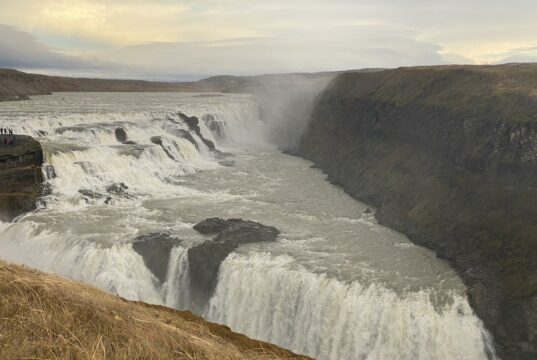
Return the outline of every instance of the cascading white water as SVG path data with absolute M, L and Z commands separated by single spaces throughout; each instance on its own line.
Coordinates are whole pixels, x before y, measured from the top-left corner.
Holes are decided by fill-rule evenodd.
M 365 207 L 325 181 L 324 175 L 303 160 L 278 153 L 264 143 L 265 125 L 259 120 L 257 106 L 249 97 L 234 95 L 203 97 L 193 94 L 113 94 L 113 102 L 108 94 L 65 94 L 37 98 L 29 102 L 1 104 L 0 121 L 17 132 L 34 136 L 41 140 L 49 168 L 45 170 L 52 193 L 44 197 L 42 207 L 10 224 L 0 224 L 0 257 L 86 282 L 129 299 L 145 301 L 182 309 L 205 310 L 204 315 L 210 320 L 227 324 L 236 331 L 323 359 L 478 359 L 495 358 L 486 333 L 464 296 L 464 288 L 453 272 L 432 254 L 414 246 L 404 237 L 380 226 L 363 214 Z M 189 288 L 188 246 L 207 239 L 191 229 L 194 223 L 211 216 L 248 218 L 278 227 L 283 232 L 279 243 L 261 245 L 229 256 L 222 264 L 215 293 L 209 304 L 192 304 Z M 166 279 L 162 284 L 146 266 L 143 257 L 133 249 L 132 243 L 138 235 L 159 232 L 171 234 L 183 242 L 171 250 Z M 235 153 L 225 165 L 217 153 L 211 152 L 202 139 L 180 119 L 178 112 L 199 117 L 202 136 L 216 144 L 218 149 Z M 116 128 L 124 129 L 129 142 L 117 141 Z
M 189 268 L 188 257 L 188 249 L 179 246 L 172 249 L 170 256 L 167 278 L 166 282 L 162 286 L 166 306 L 179 309 L 193 309 L 193 304 L 191 303 L 190 290 Z
M 357 282 L 346 284 L 326 276 L 312 273 L 300 267 L 293 268 L 293 259 L 287 256 L 274 257 L 267 253 L 255 253 L 247 255 L 232 254 L 222 264 L 217 288 L 206 315 L 209 320 L 227 324 L 235 330 L 251 336 L 279 344 L 296 352 L 310 355 L 320 359 L 356 360 L 361 359 L 485 359 L 487 350 L 487 339 L 481 323 L 473 314 L 468 302 L 462 297 L 454 294 L 450 303 L 437 310 L 431 301 L 429 292 L 421 291 L 400 295 L 379 285 L 363 286 Z

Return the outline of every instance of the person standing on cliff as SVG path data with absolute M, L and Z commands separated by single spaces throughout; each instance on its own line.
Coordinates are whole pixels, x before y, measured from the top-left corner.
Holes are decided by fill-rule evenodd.
M 13 129 L 9 129 L 9 134 L 12 135 L 13 135 Z

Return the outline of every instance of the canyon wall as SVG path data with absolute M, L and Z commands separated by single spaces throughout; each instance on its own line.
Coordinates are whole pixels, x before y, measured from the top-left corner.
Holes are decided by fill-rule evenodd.
M 15 143 L 7 145 L 4 139 L 10 140 L 14 137 L 7 135 L 0 135 L 0 221 L 10 221 L 15 217 L 29 211 L 36 210 L 36 202 L 41 195 L 43 190 L 42 186 L 43 178 L 41 167 L 43 163 L 43 156 L 41 145 L 29 136 L 15 135 Z
M 500 356 L 505 359 L 535 359 L 537 355 L 537 93 L 537 65 L 506 65 L 482 67 L 457 66 L 406 68 L 370 73 L 349 72 L 339 75 L 318 98 L 311 119 L 296 152 L 311 160 L 325 171 L 332 182 L 341 186 L 352 196 L 377 208 L 376 216 L 380 222 L 406 234 L 416 243 L 430 248 L 453 265 L 466 283 L 472 305 L 494 336 Z

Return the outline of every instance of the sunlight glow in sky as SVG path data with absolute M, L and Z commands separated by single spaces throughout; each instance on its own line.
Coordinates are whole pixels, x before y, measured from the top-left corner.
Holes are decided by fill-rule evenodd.
M 38 69 L 44 72 L 104 76 L 174 79 L 221 74 L 245 74 L 337 70 L 370 67 L 388 67 L 453 63 L 477 64 L 525 61 L 537 61 L 537 2 L 528 0 L 513 0 L 507 3 L 497 0 L 404 0 L 262 0 L 0 0 L 0 66 L 26 70 Z

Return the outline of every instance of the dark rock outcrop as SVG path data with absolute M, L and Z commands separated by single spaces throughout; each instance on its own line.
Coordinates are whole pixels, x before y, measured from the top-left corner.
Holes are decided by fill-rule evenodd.
M 190 117 L 182 113 L 178 113 L 179 117 L 185 122 L 191 131 L 192 131 L 198 135 L 198 136 L 211 151 L 215 151 L 217 149 L 216 148 L 213 142 L 203 137 L 202 133 L 201 135 L 201 130 L 199 126 L 199 119 L 196 117 Z
M 241 244 L 257 242 L 267 242 L 276 240 L 279 232 L 276 228 L 251 221 L 247 221 L 240 219 L 232 219 L 226 220 L 218 218 L 209 218 L 195 225 L 193 228 L 203 234 L 217 234 L 212 240 L 204 242 L 189 249 L 188 253 L 191 287 L 191 291 L 194 299 L 198 301 L 207 301 L 210 297 L 216 286 L 217 278 L 219 267 L 222 261 Z
M 177 129 L 177 132 L 178 136 L 188 141 L 194 145 L 197 151 L 198 150 L 199 152 L 199 146 L 198 144 L 192 135 L 192 134 L 185 130 L 181 129 Z
M 128 186 L 125 184 L 121 182 L 122 183 L 115 183 L 107 187 L 106 190 L 109 194 L 112 194 L 118 196 L 128 198 L 132 196 L 128 193 Z
M 126 142 L 128 138 L 127 135 L 126 131 L 123 128 L 119 127 L 115 129 L 115 136 L 118 141 L 122 143 Z
M 170 159 L 175 161 L 176 160 L 172 154 L 167 147 L 163 144 L 162 137 L 160 136 L 154 136 L 152 137 L 151 138 L 151 142 L 157 145 L 161 146 L 161 147 L 166 154 Z
M 229 221 L 221 218 L 208 218 L 193 226 L 195 230 L 202 234 L 216 234 L 221 232 L 226 229 L 229 225 Z
M 494 67 L 447 67 L 405 68 L 369 74 L 347 73 L 337 77 L 319 99 L 297 152 L 326 171 L 331 181 L 342 186 L 352 196 L 376 207 L 376 216 L 380 222 L 406 234 L 416 243 L 431 248 L 441 257 L 448 259 L 467 285 L 472 306 L 494 336 L 500 356 L 505 359 L 537 359 L 537 98 L 534 91 L 537 86 L 537 65 L 507 65 Z
M 5 221 L 10 221 L 17 216 L 36 209 L 36 202 L 42 193 L 42 189 L 43 178 L 41 167 L 43 163 L 43 153 L 40 144 L 31 137 L 18 135 L 15 136 L 15 144 L 8 145 L 4 143 L 4 139 L 12 136 L 0 135 L 0 220 Z
M 171 250 L 182 242 L 181 240 L 165 233 L 151 233 L 149 234 L 141 235 L 135 238 L 133 244 L 133 248 L 137 253 L 141 255 L 147 268 L 158 278 L 161 283 L 166 281 Z
M 94 203 L 98 200 L 102 200 L 107 205 L 112 203 L 112 197 L 92 190 L 86 189 L 81 189 L 77 192 L 82 195 L 82 198 L 87 204 Z

